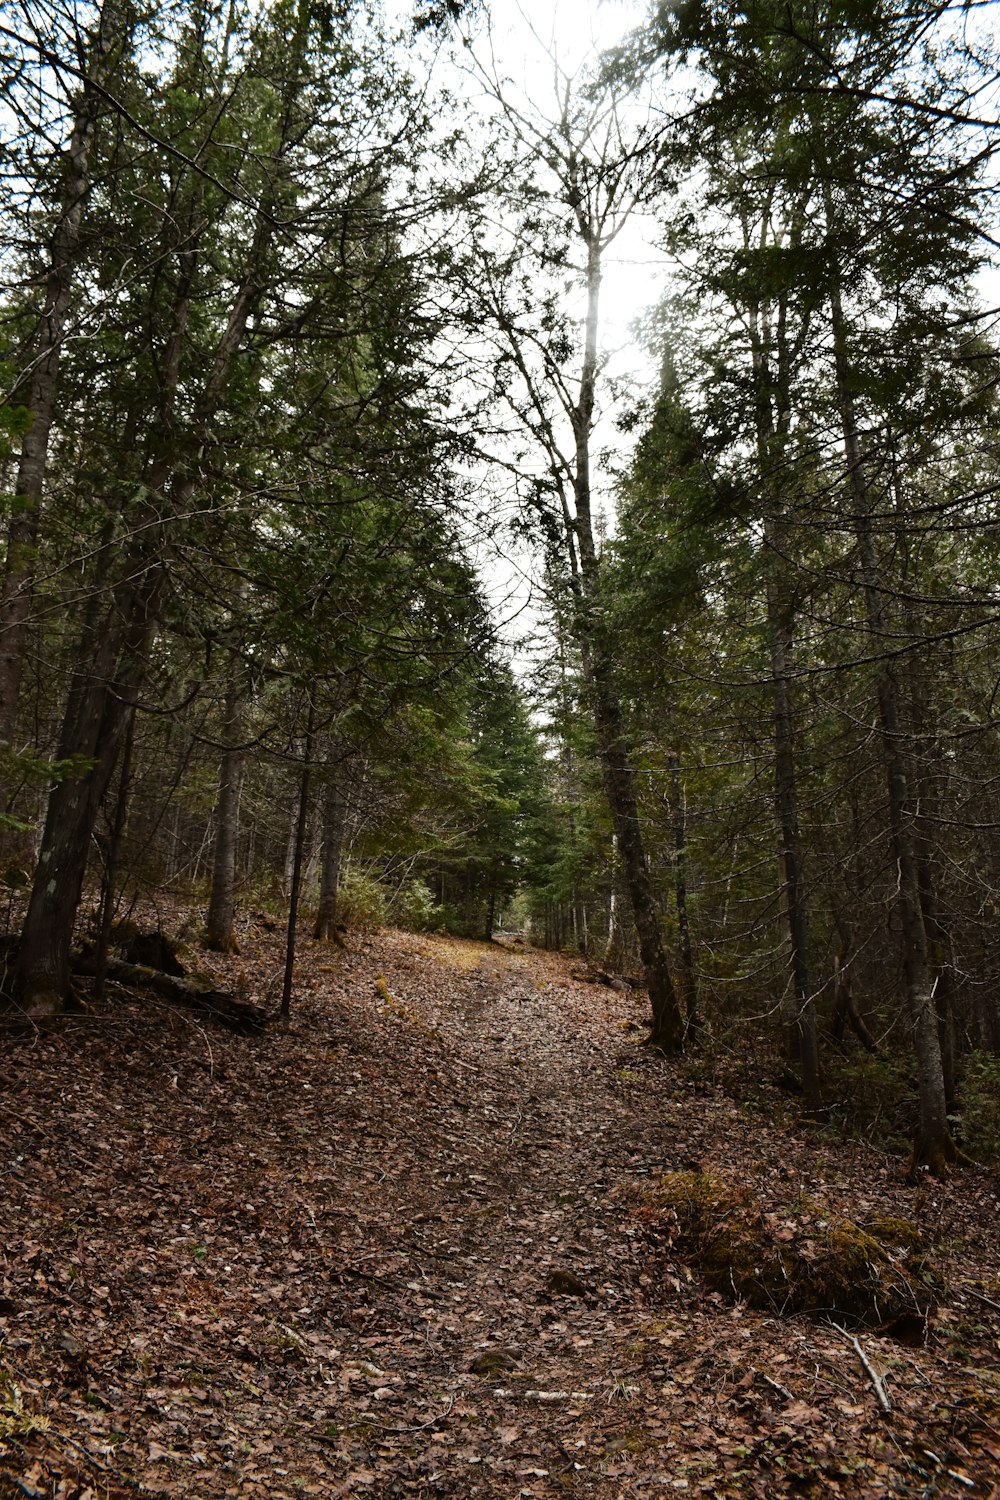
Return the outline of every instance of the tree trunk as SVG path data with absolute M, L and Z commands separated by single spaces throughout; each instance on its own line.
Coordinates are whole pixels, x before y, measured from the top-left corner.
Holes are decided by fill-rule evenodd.
M 343 772 L 342 764 L 334 770 L 332 758 L 328 761 L 329 778 L 325 791 L 322 816 L 323 832 L 319 901 L 313 935 L 316 940 L 327 941 L 332 939 L 336 930 L 341 860 L 347 809 L 347 802 L 342 786 Z
M 933 864 L 926 845 L 917 854 L 917 876 L 921 910 L 928 944 L 928 957 L 934 977 L 932 989 L 938 1022 L 945 1101 L 948 1114 L 953 1114 L 957 1106 L 953 967 L 951 959 L 951 940 L 947 925 L 941 913 L 934 882 Z M 918 827 L 924 822 L 922 816 L 917 817 Z M 922 810 L 926 806 L 921 798 Z
M 793 681 L 794 659 L 794 605 L 788 594 L 783 558 L 782 534 L 783 500 L 772 474 L 787 439 L 791 405 L 786 303 L 780 298 L 775 307 L 766 302 L 749 306 L 748 323 L 754 379 L 755 438 L 762 485 L 774 509 L 764 520 L 767 634 L 771 665 L 771 687 L 774 736 L 774 812 L 778 837 L 788 936 L 792 1010 L 788 1034 L 790 1059 L 799 1066 L 807 1111 L 814 1113 L 821 1108 L 821 1099 L 816 1012 L 809 971 L 808 934 L 796 774 Z M 766 218 L 761 227 L 762 248 L 769 228 Z M 797 240 L 800 230 L 794 222 L 790 234 Z
M 310 696 L 296 823 L 286 939 L 286 950 L 280 1018 L 285 1023 L 289 1021 L 296 945 L 296 933 L 308 810 L 315 708 L 313 700 Z
M 100 998 L 104 993 L 108 956 L 116 901 L 116 889 L 122 842 L 127 819 L 132 769 L 135 722 L 134 708 L 129 714 L 125 735 L 118 789 L 106 857 L 100 914 L 94 993 Z
M 108 629 L 89 670 L 77 672 L 70 688 L 58 758 L 79 757 L 91 763 L 91 769 L 55 784 L 50 794 L 38 865 L 18 949 L 15 971 L 17 996 L 30 1017 L 39 1018 L 59 1013 L 69 989 L 69 954 L 96 817 L 116 765 L 122 737 L 134 706 L 154 631 L 165 582 L 164 569 L 157 564 L 115 591 L 115 605 L 121 629 Z
M 674 843 L 674 888 L 684 999 L 687 1038 L 693 1041 L 698 1037 L 699 1023 L 697 982 L 693 957 L 688 910 L 686 874 L 687 855 L 686 848 L 686 821 L 684 791 L 680 774 L 679 755 L 675 748 L 668 752 L 671 786 L 671 803 Z
M 206 946 L 211 950 L 223 953 L 236 953 L 238 949 L 233 930 L 235 907 L 235 889 L 239 825 L 239 807 L 244 757 L 240 744 L 243 716 L 242 684 L 232 668 L 226 691 L 224 714 L 224 733 L 227 745 L 222 757 L 218 792 L 211 890 L 206 923 Z
M 802 874 L 801 842 L 798 818 L 794 747 L 794 724 L 790 678 L 792 642 L 790 611 L 779 599 L 773 557 L 766 592 L 772 667 L 775 758 L 774 802 L 781 849 L 794 1002 L 792 1025 L 794 1051 L 800 1066 L 806 1107 L 815 1113 L 821 1106 L 816 1018 L 808 965 L 808 940 Z
M 917 1065 L 920 1123 L 914 1147 L 914 1164 L 923 1164 L 940 1176 L 958 1155 L 949 1129 L 943 1066 L 926 931 L 923 918 L 909 794 L 902 741 L 898 683 L 888 655 L 883 591 L 871 521 L 871 506 L 856 415 L 839 276 L 836 266 L 831 279 L 830 297 L 837 387 L 844 449 L 861 571 L 868 630 L 875 651 L 883 653 L 876 667 L 877 701 L 886 774 L 892 845 L 897 874 L 897 905 L 902 929 L 904 978 Z M 828 223 L 833 224 L 832 203 L 827 195 Z
M 618 844 L 624 881 L 629 896 L 652 1014 L 649 1042 L 671 1053 L 683 1047 L 684 1024 L 663 948 L 659 912 L 648 869 L 641 830 L 634 772 L 625 743 L 621 709 L 617 695 L 600 681 L 590 657 L 590 671 L 598 743 L 604 787 Z M 583 653 L 586 669 L 589 653 Z
M 575 629 L 590 693 L 603 783 L 618 844 L 623 875 L 633 913 L 652 1016 L 649 1042 L 670 1053 L 683 1049 L 684 1024 L 663 946 L 659 912 L 648 868 L 639 815 L 636 780 L 611 656 L 598 625 L 597 596 L 600 566 L 594 539 L 591 505 L 590 448 L 594 412 L 601 263 L 601 250 L 596 231 L 592 227 L 588 238 L 587 307 L 584 354 L 579 394 L 572 414 L 575 440 L 574 493 L 576 516 L 567 541 L 577 594 Z
M 495 881 L 491 879 L 487 901 L 486 919 L 484 924 L 483 937 L 485 942 L 492 942 L 496 919 L 496 906 L 497 902 Z
M 834 1002 L 832 1028 L 834 1040 L 840 1043 L 843 1039 L 845 1028 L 848 1024 L 868 1052 L 873 1055 L 877 1054 L 878 1047 L 856 1006 L 847 960 L 847 945 L 838 950 L 834 960 Z
M 946 1107 L 951 1116 L 957 1109 L 954 1001 L 954 975 L 951 935 L 938 898 L 938 864 L 933 820 L 939 811 L 935 773 L 924 774 L 924 766 L 942 766 L 933 728 L 935 717 L 929 705 L 929 688 L 920 661 L 913 653 L 906 662 L 913 738 L 913 752 L 909 759 L 908 774 L 916 807 L 914 819 L 914 846 L 921 911 L 926 935 L 940 1039 Z M 907 554 L 906 517 L 898 482 L 894 478 L 895 503 L 899 522 L 896 544 L 902 556 Z M 913 602 L 908 596 L 903 606 L 909 637 L 917 640 L 920 628 Z
M 164 392 L 164 437 L 175 458 L 152 463 L 145 487 L 150 496 L 149 523 L 135 528 L 136 540 L 124 560 L 121 583 L 114 589 L 93 666 L 79 671 L 69 692 L 58 757 L 91 760 L 93 769 L 57 785 L 51 793 L 32 894 L 20 940 L 15 975 L 18 998 L 34 1016 L 56 1014 L 69 990 L 69 952 L 86 870 L 90 842 L 98 809 L 114 770 L 127 713 L 141 689 L 166 587 L 167 518 L 186 515 L 195 490 L 213 416 L 221 401 L 248 322 L 260 292 L 259 258 L 270 240 L 271 218 L 261 215 L 244 280 L 237 293 L 198 402 L 187 442 L 173 441 L 167 414 L 173 392 Z M 189 317 L 185 291 L 175 307 L 174 337 Z M 81 642 L 80 661 L 94 656 L 92 640 Z
M 9 745 L 13 739 L 31 608 L 40 517 L 49 442 L 56 411 L 60 357 L 71 300 L 85 202 L 89 189 L 89 166 L 95 132 L 104 97 L 102 86 L 116 41 L 122 38 L 124 21 L 118 0 L 104 0 L 91 42 L 81 89 L 74 111 L 71 135 L 63 156 L 63 183 L 57 222 L 50 242 L 43 308 L 31 349 L 31 376 L 25 403 L 31 420 L 22 438 L 15 487 L 16 502 L 8 527 L 6 564 L 0 594 L 0 746 Z
M 608 929 L 603 961 L 606 967 L 616 970 L 621 966 L 623 954 L 623 944 L 617 887 L 617 880 L 619 868 L 617 838 L 612 834 L 612 843 L 611 876 L 608 907 Z

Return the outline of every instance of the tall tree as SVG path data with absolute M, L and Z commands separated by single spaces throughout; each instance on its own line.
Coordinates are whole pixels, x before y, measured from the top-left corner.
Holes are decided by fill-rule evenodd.
M 505 205 L 514 245 L 473 266 L 468 277 L 478 304 L 469 317 L 485 319 L 496 355 L 495 377 L 516 430 L 515 452 L 527 439 L 533 450 L 526 499 L 573 601 L 571 628 L 581 652 L 605 790 L 635 924 L 652 1014 L 651 1041 L 670 1052 L 683 1046 L 684 1024 L 661 934 L 660 915 L 643 841 L 632 747 L 616 677 L 615 644 L 606 632 L 601 605 L 602 566 L 595 523 L 593 444 L 601 370 L 600 339 L 601 290 L 606 254 L 635 210 L 657 189 L 661 126 L 650 117 L 635 127 L 623 93 L 614 84 L 589 86 L 558 72 L 558 112 L 550 119 L 517 105 L 496 79 L 491 81 L 500 121 L 513 151 L 512 177 L 518 192 Z M 564 278 L 583 299 L 584 313 L 576 324 L 560 305 L 555 287 Z
M 61 758 L 89 769 L 52 789 L 35 883 L 19 946 L 17 981 L 23 1001 L 34 1014 L 57 1009 L 66 990 L 69 945 L 95 817 L 113 772 L 123 730 L 148 678 L 153 647 L 165 623 L 200 615 L 208 632 L 213 601 L 195 602 L 207 568 L 217 570 L 230 519 L 259 553 L 270 541 L 259 503 L 228 516 L 216 502 L 254 467 L 241 461 L 236 436 L 254 431 L 262 398 L 271 396 L 278 348 L 296 368 L 302 348 L 366 349 L 364 378 L 352 384 L 351 404 L 381 416 L 383 446 L 401 452 L 391 413 L 411 403 L 421 384 L 404 338 L 416 336 L 400 293 L 408 295 L 396 234 L 386 231 L 385 187 L 402 154 L 395 127 L 414 111 L 385 57 L 380 39 L 351 6 L 335 17 L 280 0 L 268 12 L 212 20 L 215 32 L 206 38 L 198 4 L 179 34 L 176 69 L 164 86 L 175 119 L 156 192 L 134 194 L 134 212 L 154 215 L 142 234 L 127 225 L 131 242 L 161 239 L 143 274 L 132 278 L 116 338 L 86 352 L 106 360 L 99 376 L 111 400 L 113 354 L 135 361 L 134 410 L 145 400 L 148 419 L 137 453 L 125 453 L 97 549 L 105 572 L 89 582 L 93 599 L 103 586 L 110 607 L 96 610 L 78 654 L 60 737 Z M 119 145 L 145 173 L 162 147 L 141 122 L 153 100 L 141 96 L 120 120 Z M 311 358 L 307 381 L 293 380 L 290 390 L 318 409 L 338 389 L 331 361 Z M 305 466 L 321 473 L 327 454 L 321 442 L 303 454 Z M 370 132 L 376 101 L 384 108 L 387 131 Z M 63 424 L 70 435 L 78 429 L 75 413 Z M 286 399 L 282 421 L 294 420 Z M 108 446 L 107 427 L 94 440 Z M 146 144 L 135 153 L 136 129 Z M 377 304 L 381 327 L 368 316 Z M 425 456 L 435 440 L 423 437 Z
M 944 11 L 917 22 L 911 8 L 888 3 L 863 14 L 836 6 L 815 6 L 699 4 L 673 16 L 658 12 L 647 40 L 697 60 L 700 96 L 693 102 L 695 172 L 704 172 L 704 142 L 737 141 L 743 181 L 719 197 L 718 151 L 706 153 L 716 191 L 701 195 L 710 215 L 726 206 L 744 230 L 707 276 L 692 276 L 733 309 L 749 343 L 745 389 L 751 392 L 759 484 L 784 490 L 784 503 L 768 506 L 762 535 L 772 559 L 766 579 L 775 698 L 775 798 L 782 831 L 796 989 L 809 996 L 804 925 L 795 921 L 799 835 L 790 711 L 793 679 L 789 567 L 816 568 L 802 543 L 826 512 L 832 526 L 853 535 L 883 749 L 906 995 L 917 1056 L 921 1118 L 915 1157 L 939 1170 L 952 1154 L 913 833 L 913 810 L 895 661 L 901 637 L 888 619 L 895 586 L 880 555 L 885 454 L 882 437 L 900 418 L 915 431 L 935 407 L 939 433 L 948 420 L 943 406 L 918 394 L 921 379 L 907 339 L 922 342 L 925 393 L 928 366 L 944 369 L 955 347 L 953 331 L 967 321 L 978 170 L 984 154 L 951 128 L 961 115 L 963 81 L 947 76 L 934 24 L 948 24 Z M 775 203 L 792 237 L 769 246 L 748 240 L 746 205 L 757 200 L 749 219 L 767 227 Z M 813 472 L 793 463 L 788 441 L 794 423 Z M 800 371 L 793 387 L 786 353 L 794 347 Z M 839 474 L 830 458 L 838 446 L 843 456 Z M 800 336 L 790 331 L 789 311 L 799 319 Z M 841 559 L 842 582 L 852 569 Z
M 32 600 L 32 586 L 50 439 L 58 401 L 59 368 L 79 265 L 85 210 L 90 187 L 93 143 L 112 75 L 130 49 L 133 20 L 123 0 L 104 0 L 83 28 L 61 16 L 69 56 L 55 57 L 51 28 L 31 4 L 19 8 L 19 15 L 4 17 L 3 34 L 16 61 L 12 75 L 17 81 L 5 98 L 25 137 L 51 139 L 65 129 L 68 138 L 53 149 L 51 158 L 22 160 L 22 154 L 10 149 L 6 177 L 26 173 L 29 191 L 55 199 L 54 223 L 46 244 L 38 245 L 30 275 L 37 293 L 28 315 L 34 324 L 23 349 L 22 369 L 7 400 L 25 406 L 0 597 L 0 747 L 10 746 L 14 732 Z M 68 75 L 73 92 L 64 105 L 66 118 L 36 118 L 30 105 L 40 99 L 48 101 L 48 115 L 57 107 L 49 93 L 52 83 L 61 90 Z M 25 74 L 38 81 L 37 89 L 25 88 Z

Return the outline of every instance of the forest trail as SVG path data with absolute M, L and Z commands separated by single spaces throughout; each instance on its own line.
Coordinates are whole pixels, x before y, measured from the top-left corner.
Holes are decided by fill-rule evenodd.
M 146 999 L 122 993 L 51 1035 L 19 1039 L 6 1050 L 0 1099 L 7 1122 L 4 1279 L 0 1312 L 0 1495 L 118 1500 L 126 1495 L 220 1497 L 370 1496 L 537 1497 L 996 1495 L 1000 1466 L 995 1183 L 972 1171 L 945 1185 L 904 1186 L 899 1161 L 802 1133 L 741 1107 L 690 1068 L 674 1068 L 640 1048 L 645 999 L 574 979 L 570 961 L 535 951 L 386 932 L 361 940 L 343 955 L 309 944 L 301 962 L 292 1030 L 239 1039 Z M 635 1195 L 656 1171 L 697 1165 L 789 1199 L 806 1194 L 857 1218 L 874 1209 L 916 1217 L 938 1236 L 950 1286 L 921 1349 L 863 1334 L 867 1354 L 885 1374 L 894 1412 L 886 1419 L 851 1345 L 831 1326 L 763 1314 L 726 1300 L 650 1240 L 634 1213 Z M 278 937 L 259 926 L 245 931 L 241 958 L 213 961 L 215 973 L 259 999 L 273 999 Z

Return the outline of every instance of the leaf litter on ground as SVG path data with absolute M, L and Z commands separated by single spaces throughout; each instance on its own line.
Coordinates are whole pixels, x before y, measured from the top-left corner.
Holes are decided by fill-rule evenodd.
M 0 1077 L 5 1179 L 0 1334 L 0 1496 L 127 1497 L 453 1496 L 454 1500 L 569 1497 L 1000 1495 L 1000 1306 L 996 1182 L 983 1171 L 962 1170 L 946 1183 L 904 1184 L 899 1161 L 813 1135 L 793 1121 L 748 1115 L 731 1099 L 640 1047 L 643 998 L 580 978 L 570 960 L 538 951 L 385 931 L 353 939 L 346 953 L 302 942 L 291 1028 L 235 1037 L 137 990 L 117 989 L 49 1032 L 8 1036 Z M 691 1163 L 741 1183 L 765 1205 L 818 1199 L 851 1220 L 887 1214 L 917 1222 L 945 1268 L 946 1286 L 918 1344 L 753 1307 L 707 1283 L 632 1211 L 636 1192 Z M 277 934 L 247 920 L 238 958 L 197 957 L 212 981 L 263 1004 L 280 961 Z

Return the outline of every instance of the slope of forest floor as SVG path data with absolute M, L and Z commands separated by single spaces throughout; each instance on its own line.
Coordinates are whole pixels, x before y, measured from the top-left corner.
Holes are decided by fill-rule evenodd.
M 291 1030 L 240 1038 L 151 998 L 119 989 L 49 1033 L 7 1037 L 2 1073 L 4 1253 L 0 1325 L 0 1496 L 127 1497 L 448 1496 L 452 1497 L 859 1496 L 1000 1495 L 1000 1291 L 996 1181 L 978 1170 L 907 1187 L 899 1161 L 746 1111 L 640 1047 L 641 999 L 573 979 L 569 960 L 529 950 L 386 932 L 352 940 L 348 953 L 303 943 Z M 652 1241 L 634 1211 L 635 1192 L 661 1169 L 719 1171 L 772 1200 L 810 1196 L 855 1219 L 876 1211 L 914 1218 L 930 1236 L 948 1285 L 917 1347 L 862 1332 L 866 1370 L 846 1334 L 825 1323 L 759 1312 L 707 1289 L 698 1275 Z M 197 959 L 216 979 L 273 1008 L 281 934 L 250 923 L 236 959 Z M 870 1371 L 882 1372 L 892 1412 L 882 1411 Z

